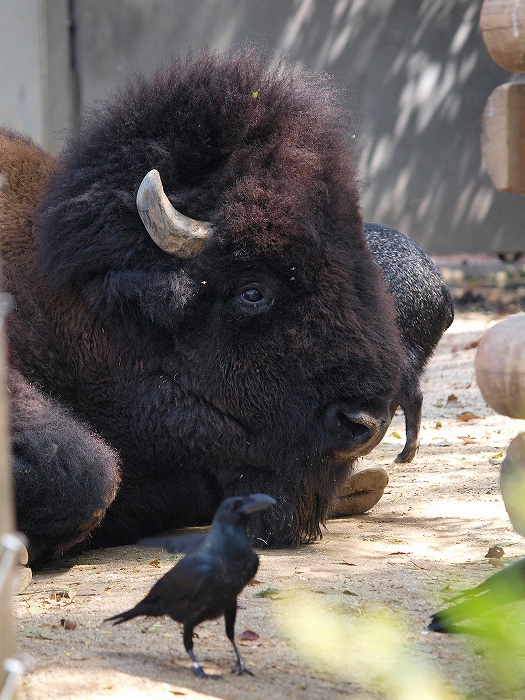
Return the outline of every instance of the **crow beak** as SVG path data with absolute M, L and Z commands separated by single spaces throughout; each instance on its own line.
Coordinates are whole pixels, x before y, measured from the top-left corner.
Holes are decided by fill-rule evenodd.
M 253 494 L 246 497 L 240 511 L 244 515 L 250 515 L 265 509 L 271 506 L 276 505 L 276 501 L 271 497 L 265 494 Z

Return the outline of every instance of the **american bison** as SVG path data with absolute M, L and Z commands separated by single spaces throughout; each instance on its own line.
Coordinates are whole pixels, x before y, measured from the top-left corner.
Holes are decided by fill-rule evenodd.
M 261 492 L 274 496 L 278 506 L 253 518 L 251 537 L 272 547 L 315 540 L 336 494 L 359 456 L 369 452 L 385 434 L 398 393 L 403 351 L 392 301 L 366 243 L 345 114 L 327 78 L 271 63 L 254 50 L 243 50 L 225 57 L 210 52 L 175 62 L 169 71 L 140 79 L 89 118 L 58 160 L 12 132 L 0 131 L 0 224 L 5 287 L 17 304 L 7 323 L 10 356 L 9 387 L 12 410 L 13 460 L 19 528 L 28 535 L 33 563 L 88 539 L 95 546 L 116 545 L 180 526 L 208 524 L 223 497 Z

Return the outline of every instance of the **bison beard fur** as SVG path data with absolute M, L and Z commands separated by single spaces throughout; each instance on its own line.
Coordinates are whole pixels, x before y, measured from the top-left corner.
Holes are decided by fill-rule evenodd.
M 251 48 L 226 56 L 208 53 L 175 62 L 168 72 L 138 80 L 91 116 L 57 160 L 20 136 L 0 131 L 0 224 L 5 287 L 17 304 L 7 323 L 12 380 L 13 454 L 19 527 L 28 534 L 33 562 L 85 540 L 95 546 L 117 545 L 180 526 L 208 524 L 223 497 L 261 492 L 273 495 L 279 506 L 253 518 L 251 534 L 255 542 L 280 546 L 315 540 L 340 485 L 357 457 L 370 451 L 385 434 L 398 385 L 402 351 L 392 303 L 365 242 L 346 116 L 327 78 L 271 63 Z M 170 208 L 200 222 L 209 236 L 195 248 L 161 249 L 152 231 L 153 209 L 141 220 L 135 199 L 146 173 L 157 170 Z

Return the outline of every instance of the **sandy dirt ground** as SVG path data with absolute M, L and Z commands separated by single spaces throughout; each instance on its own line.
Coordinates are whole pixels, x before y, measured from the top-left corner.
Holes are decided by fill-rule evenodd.
M 173 556 L 159 549 L 130 546 L 87 553 L 35 574 L 32 582 L 14 601 L 21 658 L 29 670 L 20 682 L 18 700 L 121 698 L 262 700 L 292 698 L 323 700 L 335 698 L 471 698 L 525 698 L 525 686 L 501 689 L 481 645 L 463 638 L 428 632 L 429 614 L 453 593 L 478 583 L 497 570 L 485 556 L 490 546 L 503 545 L 505 564 L 525 554 L 525 540 L 513 531 L 501 499 L 498 482 L 502 454 L 512 437 L 525 428 L 523 422 L 496 415 L 481 397 L 474 378 L 474 344 L 489 325 L 501 318 L 489 313 L 457 312 L 454 324 L 445 335 L 430 364 L 423 385 L 425 396 L 420 450 L 413 464 L 397 465 L 392 462 L 404 443 L 404 416 L 397 414 L 384 440 L 367 459 L 388 469 L 390 482 L 381 501 L 365 515 L 329 521 L 322 541 L 299 549 L 261 552 L 258 579 L 241 594 L 236 633 L 247 638 L 240 640 L 243 657 L 255 676 L 229 674 L 235 658 L 220 621 L 205 623 L 197 629 L 196 655 L 208 672 L 225 674 L 221 680 L 197 679 L 192 675 L 178 625 L 166 618 L 136 619 L 118 627 L 103 622 L 104 618 L 133 606 L 174 563 Z M 391 652 L 389 669 L 366 669 L 352 661 L 370 640 L 367 625 L 352 627 L 378 605 L 397 616 L 400 626 L 392 639 L 385 638 Z M 423 690 L 416 679 L 413 693 L 395 687 L 408 657 L 424 673 L 435 673 L 442 695 Z M 319 629 L 318 646 L 333 644 L 334 657 L 342 654 L 343 662 L 337 669 L 321 653 L 312 655 L 305 649 L 307 630 Z M 305 614 L 304 635 L 297 633 L 300 611 Z M 327 620 L 335 623 L 343 632 L 325 630 Z M 349 640 L 343 627 L 353 631 Z

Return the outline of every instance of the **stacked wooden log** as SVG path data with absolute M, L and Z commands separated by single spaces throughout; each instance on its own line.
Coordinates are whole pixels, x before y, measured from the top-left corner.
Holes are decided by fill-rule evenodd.
M 497 87 L 488 98 L 483 115 L 481 145 L 484 163 L 496 189 L 525 195 L 525 83 L 517 82 L 509 82 Z M 525 0 L 484 0 L 480 17 L 480 26 L 486 47 L 494 61 L 504 68 L 512 72 L 525 73 Z
M 497 87 L 488 98 L 484 112 L 482 126 L 482 153 L 486 167 L 495 187 L 501 191 L 525 194 L 525 83 L 509 82 Z M 481 340 L 477 352 L 475 364 L 477 383 L 486 401 L 496 412 L 518 419 L 525 419 L 525 314 L 521 313 L 497 324 L 487 331 Z M 525 0 L 484 0 L 480 17 L 480 26 L 485 44 L 494 61 L 507 70 L 525 74 Z M 501 473 L 501 486 L 506 508 L 517 531 L 525 536 L 525 433 L 521 433 L 510 443 Z

